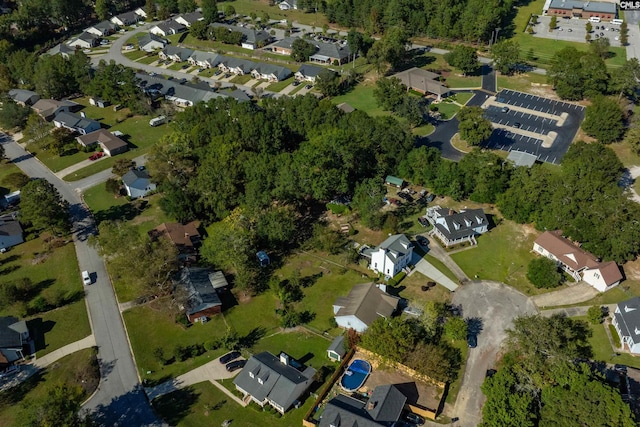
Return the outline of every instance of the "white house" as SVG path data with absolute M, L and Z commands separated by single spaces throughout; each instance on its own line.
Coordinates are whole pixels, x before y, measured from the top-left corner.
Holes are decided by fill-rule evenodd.
M 80 115 L 74 113 L 60 112 L 54 117 L 53 121 L 54 125 L 59 128 L 65 128 L 84 136 L 89 133 L 97 130 L 101 128 L 100 122 L 85 117 L 83 113 Z
M 173 20 L 189 28 L 195 22 L 204 20 L 202 13 L 198 11 L 195 12 L 187 13 L 179 15 L 173 18 Z
M 133 11 L 129 11 L 118 15 L 111 18 L 111 22 L 121 27 L 135 25 L 142 17 Z
M 475 236 L 485 233 L 488 229 L 488 220 L 482 209 L 461 210 L 460 212 L 456 212 L 450 209 L 434 206 L 427 209 L 426 216 L 427 220 L 434 226 L 430 234 L 438 238 L 447 246 L 455 245 L 459 243 L 468 242 L 472 244 L 476 244 Z
M 71 47 L 76 47 L 84 49 L 88 49 L 93 47 L 97 45 L 98 39 L 99 37 L 91 33 L 83 32 L 83 33 L 67 42 L 67 45 Z
M 297 10 L 297 0 L 285 0 L 279 3 L 279 8 L 282 10 L 290 10 L 292 9 Z
M 133 199 L 137 198 L 144 197 L 151 192 L 156 190 L 156 184 L 152 182 L 149 175 L 143 170 L 133 169 L 126 173 L 122 178 L 123 183 L 128 196 Z
M 618 303 L 612 317 L 612 322 L 621 340 L 622 345 L 628 349 L 631 353 L 640 354 L 640 297 L 635 297 L 626 301 Z
M 388 294 L 373 283 L 356 284 L 347 296 L 338 298 L 333 305 L 333 310 L 335 319 L 338 326 L 347 329 L 351 328 L 360 333 L 364 332 L 374 321 L 380 317 L 388 318 L 394 313 L 398 306 L 399 298 L 393 296 Z
M 616 263 L 612 261 L 606 262 L 601 262 L 592 254 L 582 249 L 578 246 L 562 236 L 560 229 L 555 231 L 547 231 L 540 235 L 535 241 L 533 247 L 534 251 L 556 262 L 560 268 L 571 276 L 577 281 L 583 280 L 584 281 L 599 291 L 604 292 L 618 285 L 623 279 L 622 275 Z
M 103 37 L 113 33 L 117 29 L 116 25 L 111 22 L 105 20 L 85 29 L 85 32 L 93 34 L 99 37 Z
M 139 49 L 148 52 L 152 52 L 157 50 L 162 49 L 168 44 L 168 41 L 164 39 L 153 34 L 146 34 L 139 38 L 138 41 Z
M 371 260 L 369 268 L 377 273 L 381 273 L 388 277 L 393 277 L 397 274 L 411 262 L 413 251 L 413 245 L 405 235 L 401 234 L 397 234 L 389 237 L 377 248 L 364 254 L 366 256 L 370 256 Z
M 149 32 L 157 36 L 165 37 L 169 35 L 177 34 L 186 30 L 186 26 L 177 22 L 172 20 L 168 20 L 160 23 L 150 28 Z

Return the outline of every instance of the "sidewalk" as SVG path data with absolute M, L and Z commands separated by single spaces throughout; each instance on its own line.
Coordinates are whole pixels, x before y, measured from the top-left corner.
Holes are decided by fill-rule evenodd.
M 39 369 L 44 368 L 64 357 L 80 350 L 89 348 L 95 346 L 96 343 L 94 335 L 90 335 L 85 338 L 67 345 L 50 353 L 38 358 L 33 362 L 33 366 Z
M 56 176 L 61 179 L 66 176 L 83 168 L 105 159 L 109 157 L 105 155 L 101 158 L 96 160 L 92 160 L 86 159 L 55 173 Z
M 556 314 L 563 314 L 567 317 L 586 316 L 588 311 L 591 306 L 579 306 L 575 307 L 569 307 L 565 308 L 549 309 L 540 311 L 540 314 L 546 317 L 550 317 Z M 617 304 L 608 304 L 604 305 L 609 311 L 609 313 L 614 313 Z

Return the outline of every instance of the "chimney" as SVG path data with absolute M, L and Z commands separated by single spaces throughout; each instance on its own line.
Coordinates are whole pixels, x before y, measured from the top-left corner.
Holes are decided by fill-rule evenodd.
M 280 354 L 280 361 L 283 365 L 288 366 L 289 364 L 289 357 L 286 353 L 282 352 Z
M 455 213 L 453 209 L 449 209 L 448 215 L 450 216 L 454 214 Z

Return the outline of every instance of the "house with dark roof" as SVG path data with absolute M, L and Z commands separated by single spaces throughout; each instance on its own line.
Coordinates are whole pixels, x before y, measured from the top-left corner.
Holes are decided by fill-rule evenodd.
M 488 219 L 482 209 L 476 209 L 462 210 L 459 212 L 438 206 L 434 206 L 427 209 L 426 218 L 433 226 L 430 234 L 440 239 L 445 246 L 450 246 L 464 242 L 468 242 L 474 245 L 478 243 L 475 237 L 488 231 Z
M 316 41 L 314 43 L 317 52 L 309 57 L 309 61 L 326 64 L 344 64 L 349 62 L 351 55 L 350 49 L 347 44 L 337 43 L 328 43 Z
M 399 298 L 388 294 L 373 283 L 355 284 L 347 296 L 338 298 L 333 305 L 334 316 L 337 323 L 340 327 L 347 329 L 351 328 L 360 333 L 364 332 L 374 321 L 380 317 L 388 318 L 398 309 Z
M 11 316 L 0 317 L 0 366 L 5 366 L 19 360 L 24 360 L 24 346 L 28 344 L 30 340 L 29 330 L 25 321 L 20 321 L 16 318 Z
M 223 56 L 216 53 L 198 51 L 194 51 L 188 60 L 191 65 L 196 65 L 202 68 L 212 68 L 216 67 L 224 60 Z
M 341 394 L 328 401 L 319 421 L 319 427 L 392 427 L 397 425 L 407 399 L 394 385 L 382 385 L 376 387 L 369 398 L 365 401 Z
M 308 81 L 312 83 L 315 83 L 317 77 L 325 68 L 313 65 L 307 64 L 302 64 L 299 69 L 295 74 L 296 80 L 301 81 Z
M 120 27 L 135 25 L 142 17 L 133 11 L 122 13 L 111 18 L 110 22 Z
M 266 80 L 270 82 L 274 82 L 281 81 L 286 79 L 294 73 L 291 70 L 285 67 L 280 66 L 266 63 L 255 63 L 254 67 L 251 71 L 251 76 L 256 79 Z
M 451 90 L 439 81 L 440 75 L 429 71 L 414 67 L 413 68 L 394 74 L 392 77 L 398 78 L 408 89 L 411 89 L 426 95 L 428 94 L 435 95 L 438 100 L 448 95 Z
M 279 358 L 268 352 L 262 352 L 251 357 L 246 363 L 243 369 L 236 377 L 233 382 L 237 390 L 243 394 L 245 399 L 249 398 L 263 408 L 267 403 L 283 414 L 293 406 L 298 406 L 303 395 L 312 383 L 316 370 L 311 367 L 307 367 L 302 371 L 292 366 L 290 357 L 282 352 Z
M 297 0 L 284 0 L 279 3 L 278 7 L 282 10 L 296 10 L 298 9 Z
M 66 44 L 71 47 L 75 47 L 83 49 L 88 49 L 96 46 L 98 42 L 99 36 L 85 31 L 79 35 L 73 38 L 68 42 Z
M 234 32 L 239 32 L 243 35 L 241 43 L 241 47 L 252 50 L 265 46 L 273 38 L 270 34 L 264 30 L 260 30 L 221 23 L 216 22 L 209 25 L 214 28 L 225 28 Z
M 122 179 L 127 195 L 133 199 L 143 197 L 156 190 L 156 184 L 152 182 L 150 177 L 145 170 L 132 169 L 123 176 Z
M 203 322 L 222 311 L 222 304 L 216 288 L 211 279 L 213 272 L 206 268 L 196 267 L 185 267 L 180 270 L 176 286 L 181 286 L 186 293 L 186 300 L 184 304 L 185 313 L 190 323 Z
M 84 135 L 97 130 L 101 128 L 100 122 L 85 117 L 85 116 L 67 112 L 60 112 L 54 117 L 53 121 L 54 125 L 59 128 L 63 127 L 80 134 Z
M 551 0 L 548 4 L 548 8 L 545 12 L 549 15 L 554 15 L 564 17 L 571 17 L 587 19 L 593 17 L 597 17 L 603 20 L 611 20 L 617 18 L 617 6 L 615 2 L 584 1 L 582 0 Z
M 12 214 L 8 214 L 0 216 L 0 251 L 5 251 L 10 248 L 24 242 L 23 234 L 23 230 L 17 218 Z
M 168 41 L 156 35 L 151 33 L 147 33 L 138 39 L 138 43 L 139 49 L 148 52 L 153 52 L 164 48 L 168 43 Z
M 85 29 L 85 32 L 90 33 L 98 37 L 104 37 L 109 35 L 113 33 L 117 30 L 117 25 L 112 22 L 106 20 L 98 23 Z
M 223 97 L 232 96 L 215 91 L 205 83 L 198 85 L 187 83 L 182 84 L 176 80 L 170 80 L 157 76 L 150 76 L 139 72 L 136 76 L 143 91 L 148 95 L 156 99 L 161 97 L 179 107 L 187 107 L 192 106 L 200 102 L 206 102 L 212 99 Z
M 340 335 L 334 339 L 330 345 L 327 350 L 327 357 L 333 361 L 340 362 L 347 352 L 347 346 L 346 339 L 344 335 Z
M 149 236 L 154 240 L 163 237 L 169 239 L 178 250 L 181 258 L 186 259 L 196 254 L 201 241 L 201 236 L 199 231 L 200 221 L 193 221 L 185 224 L 177 223 L 164 223 L 148 232 Z
M 84 147 L 90 147 L 99 145 L 108 156 L 113 156 L 128 151 L 128 144 L 117 136 L 105 129 L 101 129 L 76 137 L 77 142 Z
M 193 50 L 185 48 L 170 45 L 166 45 L 159 53 L 159 57 L 163 60 L 170 60 L 176 62 L 182 62 L 186 61 L 190 58 L 193 53 Z
M 62 112 L 71 112 L 78 111 L 82 106 L 72 101 L 59 101 L 52 99 L 41 99 L 32 105 L 32 109 L 41 117 L 46 121 L 50 121 L 58 114 Z
M 414 246 L 404 234 L 391 235 L 375 249 L 362 252 L 364 256 L 370 257 L 370 263 L 369 268 L 375 272 L 384 274 L 387 277 L 393 277 L 400 272 L 411 263 L 413 255 L 413 250 Z
M 173 20 L 189 28 L 195 22 L 204 20 L 203 14 L 199 11 L 194 11 L 196 12 L 187 13 L 179 15 L 173 18 Z
M 70 47 L 63 43 L 60 43 L 47 51 L 46 54 L 53 56 L 54 55 L 60 55 L 65 58 L 68 59 L 70 55 L 71 55 L 75 54 L 76 50 L 75 48 Z
M 37 102 L 40 98 L 40 95 L 35 92 L 29 90 L 21 89 L 10 89 L 8 93 L 9 98 L 10 98 L 16 103 L 22 106 L 31 106 Z
M 640 297 L 633 297 L 631 299 L 618 303 L 612 317 L 612 322 L 620 338 L 623 347 L 632 353 L 636 354 L 640 354 Z
M 602 262 L 596 257 L 568 239 L 562 236 L 561 230 L 543 232 L 535 241 L 532 249 L 537 253 L 555 261 L 560 268 L 571 276 L 577 281 L 582 280 L 599 291 L 604 292 L 616 286 L 622 281 L 623 277 L 618 266 L 614 261 Z
M 152 34 L 159 36 L 164 37 L 186 31 L 186 26 L 173 20 L 167 20 L 156 25 L 150 28 L 149 31 Z

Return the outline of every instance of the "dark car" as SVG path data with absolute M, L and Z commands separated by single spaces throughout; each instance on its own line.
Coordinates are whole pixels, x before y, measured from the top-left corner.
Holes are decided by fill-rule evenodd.
M 426 198 L 427 203 L 431 203 L 435 198 L 435 195 L 434 194 L 430 194 L 427 198 L 427 200 Z
M 237 360 L 226 364 L 225 368 L 228 372 L 232 372 L 238 369 L 240 369 L 244 367 L 246 363 L 246 360 Z
M 221 357 L 220 356 L 219 362 L 222 364 L 226 364 L 239 357 L 240 357 L 240 353 L 236 351 L 232 351 L 232 352 L 226 354 Z
M 417 243 L 421 245 L 422 246 L 428 246 L 428 241 L 424 236 L 420 235 L 419 234 L 416 238 Z
M 224 78 L 228 78 L 231 77 L 231 73 L 226 73 L 224 76 Z
M 426 422 L 423 418 L 416 414 L 410 412 L 405 415 L 405 419 L 408 421 L 417 425 L 422 425 Z
M 429 223 L 427 219 L 423 217 L 419 217 L 418 220 L 419 224 L 425 227 L 429 225 Z
M 469 334 L 467 337 L 468 347 L 471 348 L 476 348 L 477 346 L 477 336 L 473 334 Z
M 305 89 L 309 90 L 312 89 L 312 85 L 308 84 L 305 86 Z
M 509 110 L 509 108 L 505 106 L 505 108 L 504 106 L 501 110 L 502 113 L 507 113 Z
M 292 81 L 292 86 L 297 86 L 301 83 L 298 81 L 294 81 L 293 83 Z
M 514 125 L 515 128 L 519 128 L 521 127 L 521 123 L 517 122 L 515 122 Z
M 218 75 L 222 74 L 222 71 L 220 70 L 216 70 L 214 73 L 214 75 L 218 76 Z

